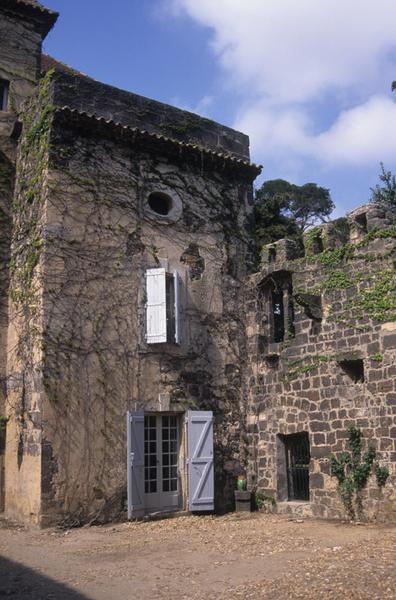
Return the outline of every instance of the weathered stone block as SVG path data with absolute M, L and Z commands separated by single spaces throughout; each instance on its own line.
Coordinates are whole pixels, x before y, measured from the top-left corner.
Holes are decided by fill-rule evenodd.
M 320 473 L 314 473 L 310 475 L 310 486 L 314 489 L 323 489 L 324 487 L 324 482 L 323 475 Z
M 326 422 L 318 421 L 314 421 L 310 423 L 310 430 L 313 432 L 323 432 L 331 430 L 330 429 L 330 425 Z
M 396 348 L 396 334 L 389 334 L 384 336 L 382 342 L 383 348 L 384 350 Z
M 317 446 L 315 445 L 311 447 L 311 457 L 314 458 L 327 458 L 329 457 L 331 452 L 331 448 L 328 446 Z

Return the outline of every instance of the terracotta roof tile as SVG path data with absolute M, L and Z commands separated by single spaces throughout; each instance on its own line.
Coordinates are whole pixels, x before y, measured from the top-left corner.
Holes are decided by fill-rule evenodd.
M 54 69 L 59 72 L 64 72 L 82 77 L 89 77 L 83 73 L 64 63 L 56 59 L 45 53 L 42 53 L 41 58 L 41 69 L 44 73 L 50 70 L 50 69 Z

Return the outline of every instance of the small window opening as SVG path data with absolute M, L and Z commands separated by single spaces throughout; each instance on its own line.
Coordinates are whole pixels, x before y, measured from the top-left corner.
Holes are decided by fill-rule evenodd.
M 268 354 L 265 358 L 266 363 L 269 368 L 276 369 L 279 367 L 279 355 L 277 354 Z
M 278 487 L 279 497 L 291 501 L 296 500 L 305 501 L 309 501 L 309 474 L 310 452 L 309 436 L 307 432 L 285 435 L 278 435 L 279 444 L 278 445 Z
M 168 195 L 161 192 L 154 192 L 149 195 L 148 200 L 148 204 L 151 210 L 156 213 L 160 215 L 164 216 L 168 215 L 172 207 L 172 199 Z
M 276 343 L 283 341 L 285 334 L 285 328 L 284 324 L 285 320 L 283 298 L 283 291 L 273 290 L 271 295 L 272 307 L 273 325 L 273 329 L 274 333 L 273 340 Z
M 3 111 L 7 111 L 8 107 L 8 102 L 9 82 L 6 80 L 0 79 L 0 110 Z
M 364 233 L 367 233 L 367 217 L 366 213 L 362 213 L 362 214 L 356 216 L 355 218 L 355 222 L 360 230 Z
M 276 260 L 276 251 L 275 247 L 270 247 L 268 253 L 268 262 L 270 263 L 274 263 Z
M 171 343 L 175 341 L 175 282 L 173 274 L 166 274 L 166 310 L 167 332 L 167 342 Z
M 364 383 L 364 364 L 362 359 L 357 359 L 355 360 L 343 360 L 338 363 L 343 371 L 349 378 L 351 380 L 355 383 Z
M 260 296 L 260 305 L 263 312 L 262 321 L 265 328 L 266 344 L 271 343 L 281 343 L 285 338 L 289 339 L 295 337 L 294 310 L 294 306 L 292 280 L 292 276 L 290 272 L 282 271 L 276 271 L 267 277 L 259 288 Z

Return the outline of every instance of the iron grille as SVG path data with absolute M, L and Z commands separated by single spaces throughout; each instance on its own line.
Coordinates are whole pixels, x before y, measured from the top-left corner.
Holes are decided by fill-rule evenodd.
M 308 433 L 304 433 L 294 434 L 286 437 L 285 442 L 286 448 L 288 483 L 288 494 L 289 500 L 309 500 L 309 471 L 310 453 Z

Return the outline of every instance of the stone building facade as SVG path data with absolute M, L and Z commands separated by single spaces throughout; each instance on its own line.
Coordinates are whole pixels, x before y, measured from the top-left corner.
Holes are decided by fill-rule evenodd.
M 250 251 L 249 224 L 252 202 L 252 181 L 260 169 L 250 164 L 247 136 L 194 115 L 96 82 L 41 55 L 41 39 L 56 16 L 35 3 L 19 0 L 0 7 L 1 20 L 15 38 L 2 37 L 0 66 L 8 97 L 2 110 L 1 151 L 16 179 L 7 174 L 4 196 L 5 216 L 10 218 L 10 230 L 4 241 L 3 264 L 9 275 L 4 296 L 8 309 L 1 353 L 6 394 L 1 412 L 8 417 L 5 456 L 5 504 L 7 516 L 42 524 L 64 521 L 81 522 L 116 518 L 124 513 L 126 493 L 126 411 L 145 410 L 147 415 L 147 434 L 168 445 L 167 453 L 149 456 L 151 470 L 146 475 L 146 487 L 152 480 L 157 461 L 163 461 L 161 472 L 164 496 L 151 498 L 150 510 L 186 507 L 184 416 L 188 410 L 214 411 L 215 507 L 223 510 L 229 507 L 235 475 L 238 471 L 242 417 L 241 366 L 246 356 L 244 329 L 240 308 Z M 20 63 L 23 86 L 2 58 L 9 55 L 13 64 Z M 9 54 L 2 46 L 10 42 Z M 34 56 L 35 64 L 25 67 Z
M 395 231 L 393 215 L 380 206 L 369 204 L 349 213 L 347 222 L 341 220 L 312 229 L 305 234 L 304 257 L 292 241 L 282 240 L 263 248 L 261 270 L 250 278 L 247 324 L 249 367 L 248 433 L 250 483 L 266 495 L 276 498 L 278 511 L 293 512 L 331 518 L 346 516 L 336 491 L 337 481 L 330 474 L 329 457 L 347 450 L 347 426 L 361 428 L 366 443 L 376 447 L 378 463 L 388 466 L 390 478 L 381 494 L 372 476 L 365 492 L 364 504 L 370 517 L 395 520 L 396 432 L 396 328 Z
M 344 450 L 346 424 L 355 423 L 377 446 L 381 462 L 390 466 L 391 475 L 379 503 L 375 487 L 367 489 L 370 514 L 393 515 L 395 472 L 395 303 L 392 216 L 372 205 L 351 213 L 349 226 L 326 225 L 307 234 L 304 258 L 292 242 L 285 239 L 264 249 L 260 271 L 252 276 L 252 183 L 260 169 L 250 162 L 248 136 L 195 115 L 97 82 L 41 53 L 41 43 L 58 16 L 33 0 L 1 0 L 0 9 L 0 232 L 1 271 L 0 305 L 0 416 L 8 420 L 0 444 L 2 504 L 8 517 L 36 524 L 100 522 L 125 516 L 127 432 L 125 421 L 127 411 L 144 416 L 144 491 L 146 512 L 189 508 L 187 427 L 189 410 L 213 414 L 214 466 L 214 509 L 220 511 L 232 509 L 236 475 L 246 469 L 252 489 L 276 498 L 280 510 L 302 507 L 319 516 L 339 516 L 342 510 L 329 474 L 328 453 Z M 293 502 L 288 461 L 295 448 L 304 456 L 303 504 Z

